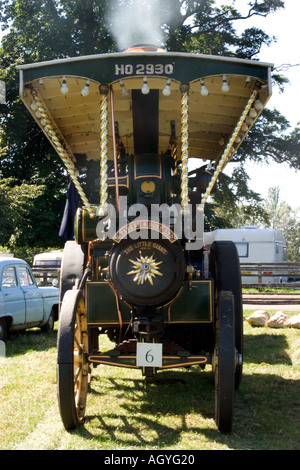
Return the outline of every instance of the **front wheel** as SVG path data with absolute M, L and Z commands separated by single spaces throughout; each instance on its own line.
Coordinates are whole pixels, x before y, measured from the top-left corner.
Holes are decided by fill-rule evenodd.
M 58 396 L 60 413 L 65 429 L 70 430 L 76 428 L 83 420 L 85 412 L 88 384 L 89 365 L 87 361 L 88 345 L 87 319 L 86 310 L 82 293 L 80 290 L 70 290 L 65 293 L 61 309 L 58 333 L 57 354 L 57 364 Z

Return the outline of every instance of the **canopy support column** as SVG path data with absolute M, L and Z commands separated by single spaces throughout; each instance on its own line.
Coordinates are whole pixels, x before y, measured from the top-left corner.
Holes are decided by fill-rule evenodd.
M 100 206 L 98 214 L 102 216 L 107 215 L 108 186 L 107 182 L 108 178 L 108 168 L 107 164 L 108 156 L 108 95 L 109 89 L 108 85 L 100 85 L 101 102 L 100 113 L 100 179 Z
M 218 163 L 212 178 L 210 182 L 202 199 L 201 204 L 204 206 L 208 198 L 219 175 L 228 161 L 228 159 L 231 155 L 231 151 L 234 143 L 251 108 L 260 89 L 255 88 L 248 102 L 238 123 L 225 149 L 223 154 Z
M 171 149 L 171 154 L 173 158 L 174 162 L 174 175 L 177 175 L 178 168 L 177 153 L 177 142 L 175 126 L 175 121 L 171 121 L 171 135 L 169 143 L 170 143 Z
M 110 90 L 111 110 L 112 131 L 113 141 L 113 149 L 114 163 L 115 185 L 115 191 L 116 201 L 117 213 L 119 214 L 120 205 L 119 202 L 119 193 L 118 172 L 118 164 L 117 159 L 118 161 L 117 150 L 116 136 L 115 123 L 114 102 L 114 98 L 112 86 L 111 86 Z
M 188 206 L 188 160 L 189 156 L 188 141 L 189 136 L 188 133 L 188 125 L 189 95 L 189 84 L 181 84 L 180 88 L 182 96 L 181 97 L 181 159 L 182 163 L 181 174 L 181 206 L 183 210 Z

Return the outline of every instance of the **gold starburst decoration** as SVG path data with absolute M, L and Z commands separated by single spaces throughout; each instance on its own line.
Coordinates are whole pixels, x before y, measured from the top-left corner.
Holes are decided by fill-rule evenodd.
M 141 251 L 140 256 L 136 261 L 130 259 L 129 261 L 133 264 L 134 268 L 135 269 L 127 273 L 129 275 L 135 275 L 134 280 L 138 285 L 143 284 L 148 280 L 152 286 L 153 284 L 153 279 L 157 276 L 162 276 L 162 273 L 159 272 L 158 267 L 163 261 L 157 262 L 153 257 L 153 253 L 150 257 L 146 256 L 142 256 Z

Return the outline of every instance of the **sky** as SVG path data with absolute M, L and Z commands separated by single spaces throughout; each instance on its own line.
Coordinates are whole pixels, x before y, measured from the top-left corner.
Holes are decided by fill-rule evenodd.
M 291 131 L 300 121 L 300 32 L 299 26 L 300 10 L 300 0 L 285 0 L 285 9 L 272 14 L 265 18 L 256 18 L 247 21 L 247 26 L 244 20 L 240 23 L 243 28 L 254 26 L 259 27 L 269 35 L 277 37 L 277 41 L 268 47 L 264 46 L 257 57 L 261 62 L 273 63 L 276 68 L 283 64 L 298 65 L 290 68 L 282 73 L 291 81 L 285 87 L 285 92 L 279 93 L 278 87 L 273 87 L 273 92 L 267 107 L 270 109 L 276 108 L 288 119 L 292 126 Z M 279 186 L 281 200 L 286 202 L 294 209 L 300 208 L 300 171 L 297 172 L 293 170 L 286 164 L 273 164 L 269 165 L 248 163 L 245 167 L 250 178 L 249 186 L 264 197 L 266 196 L 269 188 L 273 186 Z M 238 9 L 247 4 L 247 0 L 238 0 L 236 3 Z M 227 3 L 221 0 L 221 4 Z
M 277 37 L 277 41 L 268 47 L 264 46 L 257 58 L 263 62 L 272 63 L 277 67 L 283 64 L 289 64 L 294 66 L 283 72 L 291 82 L 285 86 L 285 90 L 281 95 L 276 87 L 273 88 L 273 94 L 268 104 L 268 108 L 276 108 L 286 117 L 294 128 L 300 120 L 300 114 L 299 110 L 300 102 L 300 30 L 299 26 L 300 10 L 300 0 L 285 0 L 285 9 L 272 14 L 265 18 L 254 17 L 249 20 L 240 22 L 240 27 L 244 29 L 247 27 L 255 26 L 260 28 L 268 34 Z M 265 198 L 269 188 L 273 186 L 280 186 L 280 198 L 289 204 L 293 209 L 300 208 L 300 191 L 299 187 L 300 179 L 300 171 L 291 170 L 286 164 L 276 164 L 264 165 L 263 162 L 258 164 L 250 163 L 246 164 L 246 169 L 251 179 L 248 185 Z M 221 0 L 217 0 L 216 4 L 235 4 L 239 11 L 247 10 L 247 4 L 249 0 L 233 0 L 229 1 Z M 226 173 L 230 169 L 229 165 Z

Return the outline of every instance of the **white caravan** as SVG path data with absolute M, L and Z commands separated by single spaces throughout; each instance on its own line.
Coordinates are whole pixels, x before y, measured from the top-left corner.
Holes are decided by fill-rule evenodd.
M 256 227 L 246 227 L 239 229 L 218 229 L 212 232 L 206 232 L 204 235 L 204 242 L 207 249 L 216 240 L 229 240 L 234 242 L 237 248 L 241 264 L 256 263 L 282 263 L 287 262 L 287 244 L 282 230 L 278 229 L 260 229 Z M 262 283 L 271 283 L 285 281 L 279 277 L 269 276 L 262 276 Z M 259 278 L 255 276 L 242 276 L 242 283 L 257 283 Z M 247 273 L 252 274 L 256 271 L 247 271 Z

